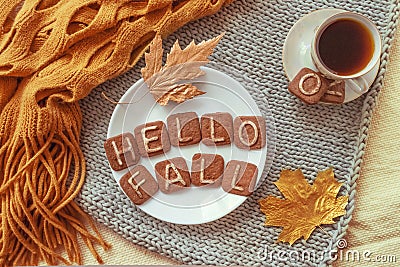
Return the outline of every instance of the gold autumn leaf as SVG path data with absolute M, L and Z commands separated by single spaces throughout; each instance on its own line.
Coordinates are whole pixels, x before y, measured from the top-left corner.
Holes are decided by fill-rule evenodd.
M 348 196 L 341 196 L 337 198 L 337 195 L 342 184 L 335 180 L 333 169 L 331 168 L 318 173 L 315 181 L 312 186 L 307 182 L 301 170 L 299 169 L 295 171 L 283 170 L 280 175 L 280 179 L 275 184 L 286 199 L 282 199 L 271 196 L 259 201 L 261 207 L 261 211 L 266 214 L 266 225 L 271 226 L 284 227 L 278 238 L 278 241 L 287 242 L 291 245 L 298 239 L 302 237 L 307 240 L 316 227 L 325 224 L 331 224 L 335 223 L 333 219 L 346 213 L 345 208 L 348 202 Z
M 190 83 L 184 83 L 203 75 L 205 73 L 199 68 L 209 62 L 208 58 L 223 35 L 222 33 L 220 36 L 204 41 L 197 45 L 192 41 L 183 51 L 180 46 L 177 40 L 167 55 L 167 60 L 165 66 L 162 66 L 162 56 L 163 52 L 162 43 L 162 38 L 157 34 L 150 45 L 149 53 L 145 53 L 145 58 L 146 66 L 141 70 L 143 78 L 149 88 L 149 91 L 160 105 L 167 105 L 170 100 L 180 103 L 186 100 L 205 93 Z

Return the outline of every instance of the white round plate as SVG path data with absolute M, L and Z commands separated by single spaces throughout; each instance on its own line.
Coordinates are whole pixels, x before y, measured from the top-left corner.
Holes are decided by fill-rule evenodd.
M 111 118 L 108 130 L 107 139 L 125 132 L 133 132 L 135 127 L 143 123 L 161 120 L 165 122 L 170 114 L 193 111 L 197 113 L 200 118 L 201 114 L 216 112 L 229 112 L 234 119 L 236 116 L 249 115 L 262 116 L 261 112 L 248 92 L 240 83 L 223 73 L 216 70 L 204 67 L 205 75 L 191 82 L 199 88 L 207 93 L 179 104 L 171 103 L 163 107 L 156 103 L 142 79 L 129 88 L 119 102 L 128 102 L 134 104 L 120 104 L 116 106 Z M 192 186 L 174 193 L 166 194 L 159 191 L 150 199 L 138 207 L 148 214 L 161 220 L 178 224 L 199 224 L 209 222 L 220 218 L 232 211 L 245 201 L 246 197 L 227 193 L 220 187 L 196 187 Z M 192 156 L 196 153 L 206 153 L 223 155 L 226 164 L 231 159 L 241 160 L 255 164 L 259 169 L 257 181 L 258 186 L 261 182 L 262 175 L 266 161 L 269 138 L 267 135 L 267 146 L 259 150 L 248 151 L 239 149 L 234 144 L 218 147 L 210 147 L 200 144 L 184 147 L 171 147 L 170 151 L 165 154 L 149 158 L 141 158 L 139 164 L 145 166 L 155 178 L 155 164 L 168 158 L 184 157 L 190 170 Z M 119 171 L 112 171 L 114 177 L 118 184 L 120 179 L 128 170 Z
M 341 9 L 322 9 L 311 12 L 297 21 L 290 30 L 286 38 L 283 49 L 283 66 L 287 77 L 291 81 L 301 69 L 305 67 L 318 71 L 313 62 L 311 56 L 311 46 L 315 31 L 322 22 L 322 21 L 331 16 L 346 11 Z M 367 91 L 359 92 L 355 90 L 351 89 L 351 84 L 346 81 L 345 92 L 345 103 L 354 100 Z M 380 63 L 378 62 L 371 71 L 364 75 L 363 77 L 368 85 L 368 88 L 373 84 L 378 72 Z

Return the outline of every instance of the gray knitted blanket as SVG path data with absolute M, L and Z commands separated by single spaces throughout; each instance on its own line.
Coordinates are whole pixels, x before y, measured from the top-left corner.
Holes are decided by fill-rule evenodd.
M 229 74 L 231 68 L 241 74 L 237 78 L 249 91 L 262 111 L 266 111 L 266 99 L 275 121 L 276 135 L 276 149 L 275 158 L 269 173 L 263 183 L 252 196 L 233 212 L 215 222 L 194 226 L 175 225 L 157 220 L 136 208 L 120 190 L 112 176 L 104 152 L 103 143 L 106 139 L 108 125 L 114 106 L 102 99 L 100 94 L 103 90 L 114 99 L 119 99 L 128 88 L 140 78 L 140 69 L 143 65 L 143 60 L 131 71 L 98 87 L 81 102 L 83 114 L 82 146 L 87 162 L 87 180 L 77 201 L 87 213 L 133 242 L 187 264 L 269 266 L 324 266 L 332 263 L 329 251 L 341 246 L 353 211 L 356 186 L 372 111 L 385 74 L 389 51 L 399 16 L 400 0 L 336 0 L 237 0 L 215 15 L 197 21 L 183 27 L 163 43 L 168 47 L 178 38 L 185 46 L 194 38 L 197 42 L 216 36 L 225 30 L 226 34 L 211 58 L 216 67 Z M 291 26 L 300 18 L 311 11 L 329 7 L 356 11 L 369 17 L 378 25 L 384 43 L 379 74 L 369 93 L 352 102 L 339 106 L 327 105 L 305 106 L 287 91 L 288 82 L 285 77 L 281 59 L 284 40 Z M 282 228 L 264 226 L 265 216 L 260 212 L 258 201 L 268 195 L 282 196 L 273 184 L 279 177 L 280 171 L 285 168 L 293 169 L 301 168 L 311 184 L 317 172 L 331 166 L 335 168 L 336 179 L 344 183 L 340 194 L 349 194 L 349 202 L 346 215 L 341 217 L 336 224 L 316 229 L 307 242 L 301 239 L 291 246 L 285 243 L 275 243 Z M 300 257 L 288 257 L 290 252 Z

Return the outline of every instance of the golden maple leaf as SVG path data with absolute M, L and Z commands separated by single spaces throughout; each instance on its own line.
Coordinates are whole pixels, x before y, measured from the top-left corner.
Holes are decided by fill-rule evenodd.
M 205 93 L 192 84 L 180 83 L 186 81 L 194 79 L 204 74 L 200 67 L 208 63 L 208 58 L 224 34 L 218 36 L 207 41 L 203 41 L 197 45 L 192 41 L 183 51 L 179 45 L 178 40 L 176 41 L 168 54 L 165 66 L 162 66 L 162 58 L 163 52 L 161 35 L 156 35 L 151 43 L 149 52 L 145 54 L 145 58 L 146 66 L 141 70 L 143 78 L 149 88 L 149 91 L 160 105 L 167 105 L 168 101 L 171 100 L 180 103 L 186 100 Z
M 278 238 L 278 241 L 287 242 L 291 245 L 298 239 L 302 237 L 307 240 L 315 228 L 323 224 L 331 224 L 335 223 L 333 219 L 346 213 L 345 208 L 348 202 L 348 196 L 341 196 L 337 198 L 337 195 L 342 184 L 336 181 L 333 170 L 331 167 L 325 171 L 319 172 L 312 186 L 306 181 L 301 169 L 295 171 L 283 170 L 280 175 L 280 179 L 275 184 L 286 199 L 282 199 L 271 196 L 259 201 L 261 207 L 261 211 L 266 214 L 266 220 L 265 224 L 268 226 L 273 226 L 284 227 Z

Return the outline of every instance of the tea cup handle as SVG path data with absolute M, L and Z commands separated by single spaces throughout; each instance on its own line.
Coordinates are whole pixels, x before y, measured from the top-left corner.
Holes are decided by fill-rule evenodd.
M 355 92 L 359 94 L 363 94 L 369 90 L 369 85 L 365 78 L 361 76 L 361 77 L 351 79 L 347 79 L 346 81 L 349 87 Z

